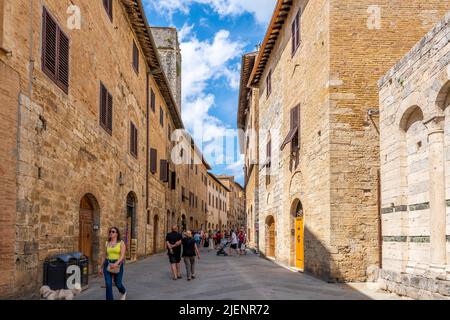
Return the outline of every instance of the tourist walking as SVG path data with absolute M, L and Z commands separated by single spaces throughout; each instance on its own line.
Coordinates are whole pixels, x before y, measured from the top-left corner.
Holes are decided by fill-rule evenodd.
M 191 279 L 195 279 L 195 259 L 197 256 L 200 260 L 200 254 L 198 249 L 197 242 L 193 239 L 191 231 L 187 231 L 184 238 L 182 239 L 183 251 L 183 257 L 186 268 L 187 276 L 187 281 L 191 281 Z
M 182 279 L 181 270 L 181 255 L 182 235 L 178 231 L 178 226 L 174 225 L 172 228 L 172 232 L 168 233 L 166 237 L 166 244 L 168 251 L 169 261 L 171 265 L 171 269 L 173 280 Z
M 238 244 L 239 252 L 242 256 L 242 254 L 246 254 L 246 234 L 243 228 L 242 227 L 238 235 L 238 239 L 239 243 Z
M 239 254 L 238 249 L 238 241 L 237 236 L 234 230 L 232 229 L 230 232 L 231 241 L 230 239 L 231 244 L 229 250 L 229 254 L 231 257 L 232 253 L 232 249 L 237 255 Z
M 114 300 L 113 291 L 113 276 L 114 278 L 114 282 L 121 295 L 121 300 L 126 300 L 126 289 L 122 282 L 124 271 L 124 267 L 126 248 L 125 243 L 121 239 L 119 228 L 113 227 L 109 230 L 108 240 L 106 243 L 105 249 L 103 257 L 103 262 L 100 268 L 99 273 L 104 276 L 106 287 L 106 300 Z
M 194 239 L 198 248 L 200 248 L 201 242 L 201 236 L 199 232 L 198 231 L 194 231 Z

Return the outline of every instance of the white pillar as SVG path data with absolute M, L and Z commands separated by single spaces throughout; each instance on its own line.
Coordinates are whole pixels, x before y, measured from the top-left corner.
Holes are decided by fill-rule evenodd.
M 429 132 L 429 151 L 428 155 L 429 161 L 429 172 L 430 176 L 429 183 L 430 209 L 430 233 L 431 263 L 435 269 L 436 268 L 439 273 L 446 263 L 446 212 L 445 189 L 444 148 L 444 117 L 435 117 L 425 123 Z

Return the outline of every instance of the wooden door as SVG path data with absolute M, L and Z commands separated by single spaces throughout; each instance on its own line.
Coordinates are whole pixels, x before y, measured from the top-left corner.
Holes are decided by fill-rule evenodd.
M 298 268 L 302 270 L 304 270 L 304 220 L 303 216 L 296 218 L 295 227 L 295 237 L 296 259 L 296 268 Z
M 275 257 L 275 223 L 273 219 L 268 223 L 267 228 L 267 256 L 271 257 Z
M 85 209 L 80 209 L 80 223 L 79 246 L 79 251 L 86 255 L 89 259 L 89 261 L 93 261 L 92 259 L 93 231 L 93 210 Z

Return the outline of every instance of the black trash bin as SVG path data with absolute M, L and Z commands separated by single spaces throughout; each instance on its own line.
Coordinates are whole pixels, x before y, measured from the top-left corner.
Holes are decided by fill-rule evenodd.
M 84 291 L 88 286 L 89 268 L 89 260 L 87 256 L 80 252 L 71 252 L 73 253 L 69 253 L 69 255 L 76 259 L 78 265 L 80 269 L 81 279 L 81 287 Z
M 72 256 L 68 254 L 59 254 L 61 255 L 54 256 L 47 258 L 44 262 L 44 270 L 43 285 L 47 285 L 53 290 L 67 289 L 67 279 L 69 275 L 67 273 L 67 268 L 72 265 L 77 265 L 77 260 Z

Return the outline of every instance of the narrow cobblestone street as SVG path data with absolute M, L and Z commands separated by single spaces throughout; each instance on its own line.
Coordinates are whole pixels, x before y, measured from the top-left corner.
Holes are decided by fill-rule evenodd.
M 166 254 L 159 254 L 147 259 L 127 265 L 124 278 L 124 284 L 128 291 L 127 300 L 281 300 L 324 300 L 335 299 L 340 300 L 397 299 L 397 296 L 376 291 L 364 285 L 358 290 L 347 284 L 330 284 L 308 275 L 291 271 L 249 252 L 246 256 L 216 256 L 215 251 L 207 252 L 206 250 L 201 253 L 201 258 L 197 263 L 197 278 L 191 282 L 186 281 L 184 265 L 182 262 L 183 279 L 175 281 L 170 277 L 168 260 Z M 83 300 L 104 300 L 105 290 L 102 286 L 102 278 L 96 277 L 90 281 L 89 288 L 77 298 Z M 115 298 L 118 299 L 120 295 L 115 287 L 114 290 Z

